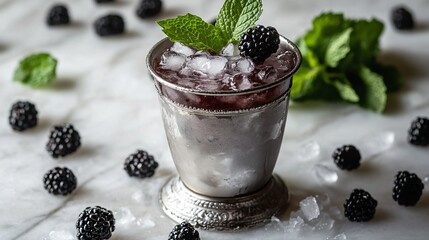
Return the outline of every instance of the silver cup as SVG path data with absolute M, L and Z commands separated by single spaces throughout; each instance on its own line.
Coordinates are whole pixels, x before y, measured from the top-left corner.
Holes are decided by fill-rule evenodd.
M 268 85 L 241 91 L 207 91 L 188 88 L 174 84 L 159 76 L 155 70 L 163 52 L 173 44 L 166 38 L 152 48 L 147 57 L 147 64 L 159 94 L 164 125 L 170 149 L 179 177 L 171 180 L 162 188 L 160 200 L 164 211 L 176 221 L 188 221 L 201 228 L 212 230 L 234 230 L 257 226 L 285 207 L 288 200 L 287 188 L 278 177 L 273 177 L 273 172 L 281 145 L 288 109 L 289 95 L 292 84 L 292 76 L 298 70 L 301 60 L 301 56 L 296 46 L 286 38 L 281 37 L 281 43 L 294 53 L 296 57 L 295 66 L 288 74 Z

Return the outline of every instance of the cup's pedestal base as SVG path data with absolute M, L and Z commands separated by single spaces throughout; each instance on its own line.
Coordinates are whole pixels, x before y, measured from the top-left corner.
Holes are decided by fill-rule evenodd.
M 170 179 L 163 187 L 160 194 L 160 199 L 163 210 L 168 216 L 177 222 L 187 221 L 198 228 L 206 230 L 227 231 L 232 231 L 241 230 L 262 225 L 270 221 L 271 217 L 279 213 L 286 208 L 289 198 L 287 187 L 278 176 L 273 176 L 264 188 L 253 194 L 243 196 L 228 198 L 218 198 L 210 197 L 198 194 L 188 189 L 178 177 Z

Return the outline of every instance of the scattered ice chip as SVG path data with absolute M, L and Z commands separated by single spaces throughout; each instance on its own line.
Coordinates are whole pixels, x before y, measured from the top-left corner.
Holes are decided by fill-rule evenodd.
M 135 217 L 132 213 L 130 209 L 125 207 L 121 207 L 118 211 L 115 212 L 115 219 L 118 225 L 129 226 L 134 222 L 136 218 Z
M 167 69 L 174 71 L 177 71 L 181 69 L 185 62 L 186 58 L 182 55 L 175 53 L 176 52 L 167 51 L 162 55 L 160 64 L 162 68 Z
M 360 144 L 359 145 L 362 152 L 366 157 L 366 158 L 379 154 L 388 150 L 392 147 L 395 140 L 395 136 L 394 132 L 388 131 L 379 133 L 375 134 L 371 134 L 370 136 L 364 138 Z
M 316 218 L 320 215 L 320 211 L 316 198 L 311 196 L 306 198 L 299 203 L 301 209 L 303 213 L 305 218 L 310 221 Z
M 301 217 L 297 216 L 298 217 L 291 218 L 286 226 L 286 232 L 290 232 L 288 233 L 295 232 L 299 232 L 305 224 L 303 219 Z
M 285 226 L 280 219 L 274 216 L 271 217 L 271 222 L 270 222 L 264 226 L 264 230 L 271 233 L 274 232 L 285 232 Z
M 335 240 L 347 240 L 347 236 L 343 233 L 337 235 L 332 239 Z
M 323 182 L 328 183 L 335 183 L 338 179 L 338 175 L 336 171 L 330 167 L 326 165 L 322 164 L 316 164 L 314 167 L 314 172 L 317 178 Z
M 63 230 L 54 230 L 49 233 L 49 239 L 52 240 L 74 240 L 74 236 L 71 232 Z
M 332 229 L 335 223 L 335 220 L 327 213 L 323 212 L 317 217 L 319 218 L 314 219 L 314 229 L 318 231 L 327 231 Z
M 330 208 L 329 206 L 328 212 L 334 219 L 339 220 L 343 220 L 344 218 L 343 212 L 337 207 L 335 206 L 331 206 Z
M 196 52 L 193 49 L 180 43 L 177 42 L 176 41 L 170 49 L 171 51 L 188 56 L 192 55 Z
M 312 140 L 299 145 L 297 151 L 297 156 L 299 160 L 306 161 L 313 159 L 320 155 L 320 146 L 316 141 Z
M 146 218 L 138 218 L 136 223 L 138 227 L 146 229 L 155 227 L 155 222 L 149 218 L 145 217 Z

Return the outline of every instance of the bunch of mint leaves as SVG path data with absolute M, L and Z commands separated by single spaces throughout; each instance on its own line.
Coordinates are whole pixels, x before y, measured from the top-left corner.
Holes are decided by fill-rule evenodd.
M 399 71 L 394 67 L 381 64 L 376 61 L 379 50 L 379 40 L 384 28 L 383 23 L 375 19 L 369 20 L 361 20 L 345 19 L 342 14 L 330 13 L 322 13 L 313 20 L 313 28 L 296 41 L 303 57 L 301 68 L 294 76 L 293 86 L 290 97 L 295 101 L 313 100 L 342 101 L 357 104 L 363 107 L 379 113 L 384 111 L 387 99 L 387 93 L 398 89 L 402 81 Z
M 157 22 L 163 29 L 164 33 L 168 36 L 171 41 L 178 42 L 198 50 L 203 50 L 218 53 L 229 43 L 237 44 L 240 40 L 241 35 L 250 28 L 254 26 L 262 13 L 262 0 L 226 0 L 219 13 L 215 25 L 209 24 L 199 17 L 188 13 L 188 14 L 171 19 L 163 20 Z

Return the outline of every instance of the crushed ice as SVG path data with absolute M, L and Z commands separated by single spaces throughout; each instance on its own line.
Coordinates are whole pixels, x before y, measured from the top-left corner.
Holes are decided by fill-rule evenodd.
M 292 233 L 309 232 L 322 232 L 329 235 L 332 235 L 334 227 L 336 220 L 340 220 L 335 215 L 340 211 L 338 207 L 332 206 L 329 198 L 326 194 L 321 196 L 310 196 L 302 200 L 299 204 L 300 208 L 296 211 L 291 213 L 291 216 L 289 220 L 286 224 L 286 232 Z
M 286 72 L 291 70 L 295 66 L 296 56 L 290 50 L 280 47 L 277 53 L 268 58 L 269 66 L 265 65 L 256 66 L 249 58 L 241 57 L 236 46 L 232 44 L 227 45 L 222 51 L 220 55 L 212 55 L 205 51 L 197 51 L 179 43 L 175 43 L 172 47 L 161 55 L 160 68 L 166 70 L 172 70 L 163 72 L 168 80 L 179 85 L 190 88 L 206 90 L 244 90 L 277 80 L 280 72 Z M 207 81 L 200 81 L 203 79 Z
M 146 229 L 155 227 L 155 223 L 151 218 L 150 216 L 140 217 L 136 217 L 129 208 L 125 207 L 120 207 L 118 210 L 114 211 L 115 221 L 116 219 L 116 225 L 118 228 L 122 228 L 126 229 L 137 226 L 137 227 Z
M 320 146 L 316 141 L 312 140 L 311 141 L 305 142 L 300 145 L 296 150 L 296 152 L 298 160 L 304 161 L 308 161 L 314 159 L 320 155 Z
M 376 133 L 366 137 L 363 137 L 360 143 L 358 143 L 359 148 L 363 155 L 365 155 L 365 159 L 367 159 L 384 152 L 390 149 L 393 145 L 395 140 L 395 136 L 394 132 L 390 131 L 386 131 L 384 132 Z

